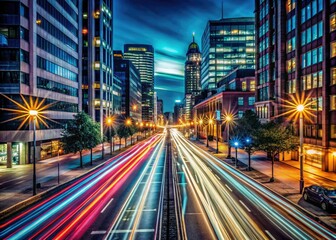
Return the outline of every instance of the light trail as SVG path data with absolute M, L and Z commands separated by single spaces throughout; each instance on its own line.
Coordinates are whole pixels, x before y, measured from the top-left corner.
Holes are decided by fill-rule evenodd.
M 233 211 L 232 217 L 237 218 L 240 211 L 240 206 L 243 204 L 227 195 L 225 190 L 223 193 L 222 188 L 223 184 L 232 193 L 240 194 L 244 196 L 244 205 L 254 206 L 254 212 L 257 210 L 267 224 L 267 222 L 280 232 L 287 238 L 302 239 L 335 239 L 336 235 L 324 227 L 307 216 L 293 204 L 284 198 L 274 193 L 267 188 L 211 155 L 184 138 L 183 135 L 175 130 L 171 130 L 174 140 L 179 149 L 179 153 L 188 159 L 190 167 L 188 175 L 196 189 L 201 185 L 203 188 L 199 190 L 199 194 L 205 194 L 207 201 L 202 201 L 204 208 L 216 209 L 211 201 L 211 195 L 217 194 L 217 190 L 222 199 L 213 196 L 213 198 L 224 201 L 229 207 L 231 203 L 233 207 L 239 209 L 239 211 Z M 251 220 L 247 222 L 232 219 L 229 223 L 243 231 L 248 229 L 238 224 L 248 224 Z M 262 237 L 267 239 L 274 235 L 270 229 L 263 229 L 267 236 L 263 233 Z M 218 184 L 220 181 L 214 177 L 214 171 L 207 171 L 209 165 L 222 178 L 222 183 Z M 190 178 L 196 173 L 199 177 L 200 184 Z M 212 212 L 208 211 L 208 215 L 209 219 L 214 218 L 209 213 L 219 216 L 219 212 L 215 211 Z M 219 223 L 211 221 L 215 229 Z M 243 210 L 244 217 L 250 219 L 249 214 L 245 214 Z M 257 233 L 261 233 L 262 229 L 258 226 Z M 186 170 L 189 164 L 184 164 Z M 208 185 L 209 183 L 213 184 L 214 188 Z M 204 178 L 210 179 L 205 182 Z M 206 191 L 210 192 L 208 197 Z M 234 234 L 240 234 L 235 231 Z
M 153 152 L 155 146 L 161 139 L 160 135 L 156 135 L 149 140 L 142 143 L 111 159 L 100 167 L 94 170 L 85 176 L 77 180 L 72 184 L 56 194 L 40 202 L 13 218 L 8 220 L 0 225 L 0 239 L 12 239 L 53 238 L 62 239 L 69 238 L 80 238 L 99 215 L 106 205 L 110 203 L 113 196 L 120 188 L 125 180 L 137 169 L 139 165 L 146 161 L 147 157 Z
M 154 148 L 154 150 L 145 167 L 135 184 L 122 207 L 110 227 L 104 239 L 112 239 L 120 237 L 124 239 L 134 239 L 137 233 L 141 233 L 145 229 L 139 229 L 138 227 L 144 212 L 148 212 L 145 208 L 145 203 L 147 203 L 150 196 L 150 190 L 153 184 L 154 184 L 153 179 L 155 174 L 159 171 L 162 175 L 160 184 L 162 184 L 163 179 L 164 175 L 164 168 L 162 165 L 162 170 L 159 170 L 158 167 L 160 160 L 163 156 L 163 151 L 165 143 L 165 132 L 162 138 L 159 142 Z M 153 196 L 158 200 L 156 209 L 160 209 L 160 206 L 162 198 L 162 191 L 155 194 L 160 196 Z M 128 220 L 126 225 L 122 219 L 129 218 L 129 210 L 132 209 L 132 215 L 129 221 Z M 157 233 L 157 226 L 152 225 L 153 231 L 155 237 Z M 160 211 L 154 211 L 153 215 L 154 214 L 159 214 Z M 156 221 L 156 225 L 160 222 Z M 158 219 L 159 215 L 155 218 Z
M 246 213 L 246 210 L 239 205 L 234 204 L 235 201 L 221 183 L 212 170 L 209 169 L 190 149 L 186 148 L 185 143 L 181 140 L 185 138 L 179 136 L 176 131 L 171 130 L 171 132 L 179 153 L 182 156 L 183 168 L 189 181 L 199 197 L 211 223 L 219 239 L 230 239 L 234 237 L 241 239 L 267 239 L 266 235 L 263 232 Z M 197 173 L 200 184 L 197 183 L 193 173 Z

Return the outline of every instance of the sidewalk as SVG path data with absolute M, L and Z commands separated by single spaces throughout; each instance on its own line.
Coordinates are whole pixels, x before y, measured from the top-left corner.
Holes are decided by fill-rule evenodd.
M 36 166 L 37 172 L 37 184 L 41 186 L 37 190 L 38 193 L 43 192 L 53 187 L 58 185 L 58 167 L 59 169 L 59 184 L 67 182 L 77 177 L 82 175 L 93 168 L 130 147 L 130 139 L 128 139 L 126 149 L 124 147 L 124 141 L 123 139 L 120 151 L 119 140 L 115 142 L 114 153 L 110 154 L 110 143 L 104 143 L 104 160 L 101 155 L 102 146 L 101 144 L 93 149 L 93 165 L 90 164 L 90 151 L 83 151 L 83 168 L 80 168 L 79 154 L 68 154 L 43 160 L 37 162 Z M 32 164 L 27 164 L 23 165 L 13 165 L 13 168 L 6 168 L 6 166 L 0 166 L 0 211 L 1 211 L 32 196 L 32 179 L 33 173 L 32 168 L 33 168 Z M 136 144 L 136 138 L 133 138 L 133 144 Z
M 237 150 L 238 163 L 238 169 L 245 174 L 259 182 L 303 208 L 319 218 L 322 222 L 336 230 L 336 214 L 323 211 L 320 207 L 312 204 L 303 200 L 302 196 L 299 192 L 299 179 L 300 173 L 299 166 L 299 162 L 295 161 L 275 161 L 274 166 L 274 174 L 275 182 L 270 183 L 271 173 L 271 161 L 267 159 L 266 154 L 262 152 L 256 152 L 251 157 L 251 165 L 252 171 L 247 171 L 248 157 L 247 153 L 240 149 Z M 336 186 L 336 173 L 328 172 L 324 172 L 314 167 L 304 164 L 304 176 L 305 186 L 309 186 L 313 184 L 323 185 Z M 209 142 L 209 148 L 206 147 L 206 140 L 197 140 L 193 142 L 202 148 L 210 152 L 228 164 L 234 167 L 234 160 L 225 158 L 227 157 L 227 144 L 219 142 L 219 153 L 216 155 L 216 141 Z M 235 157 L 235 148 L 231 147 L 231 156 Z

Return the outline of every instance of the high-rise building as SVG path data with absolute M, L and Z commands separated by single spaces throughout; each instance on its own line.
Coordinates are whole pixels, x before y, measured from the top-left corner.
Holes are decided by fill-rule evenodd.
M 116 57 L 114 59 L 114 73 L 117 78 L 120 79 L 122 88 L 121 93 L 122 96 L 121 101 L 121 113 L 126 117 L 131 117 L 134 121 L 138 122 L 142 122 L 141 115 L 141 102 L 142 98 L 141 93 L 141 85 L 140 74 L 131 61 Z
M 83 109 L 94 119 L 99 122 L 102 129 L 104 125 L 104 117 L 113 114 L 113 37 L 113 0 L 89 0 L 83 2 L 83 58 L 82 62 L 83 66 Z
M 36 160 L 57 156 L 60 147 L 59 142 L 61 130 L 66 123 L 81 109 L 81 66 L 80 62 L 82 57 L 81 40 L 82 34 L 81 17 L 81 1 L 66 1 L 56 0 L 51 2 L 42 0 L 30 1 L 1 1 L 0 18 L 0 92 L 22 105 L 29 104 L 32 109 L 36 108 L 29 99 L 33 101 L 43 102 L 43 106 L 53 103 L 44 115 L 53 121 L 46 120 L 48 126 L 44 126 L 39 120 L 36 132 Z M 1 154 L 0 161 L 7 161 L 7 166 L 11 167 L 13 163 L 22 164 L 32 162 L 33 152 L 33 122 L 32 117 L 24 119 L 16 119 L 18 115 L 3 109 L 16 109 L 20 107 L 4 97 L 0 95 L 0 150 Z M 22 98 L 27 101 L 25 104 Z
M 261 121 L 268 121 L 276 118 L 287 110 L 282 106 L 282 100 L 291 100 L 291 96 L 304 97 L 311 105 L 308 109 L 314 116 L 304 118 L 304 163 L 321 169 L 325 171 L 336 171 L 336 162 L 333 161 L 336 150 L 336 22 L 336 0 L 317 0 L 303 1 L 299 0 L 275 1 L 263 0 L 265 1 L 255 1 L 256 33 L 256 47 L 257 51 L 256 58 L 256 77 L 257 87 L 255 109 Z M 288 159 L 298 159 L 298 152 L 292 152 Z M 298 135 L 298 123 L 292 119 L 294 127 Z M 284 120 L 290 120 L 288 115 L 283 115 Z
M 187 58 L 185 64 L 185 117 L 187 121 L 191 120 L 191 110 L 195 103 L 195 96 L 199 94 L 201 89 L 200 85 L 201 83 L 201 55 L 198 44 L 195 42 L 194 35 L 193 36 L 193 40 L 189 45 L 186 55 Z
M 180 100 L 176 100 L 175 103 L 174 107 L 173 120 L 175 124 L 180 124 L 178 123 L 184 122 L 184 105 Z
M 217 88 L 217 82 L 221 80 L 226 75 L 236 68 L 244 69 L 245 68 L 255 68 L 255 33 L 254 18 L 244 17 L 239 18 L 226 18 L 218 20 L 209 20 L 202 36 L 202 54 L 201 77 L 201 86 L 202 90 L 213 90 Z
M 135 67 L 139 70 L 142 88 L 142 121 L 149 122 L 153 121 L 153 117 L 154 111 L 153 112 L 154 104 L 154 50 L 151 45 L 137 44 L 124 44 L 124 58 L 132 61 Z

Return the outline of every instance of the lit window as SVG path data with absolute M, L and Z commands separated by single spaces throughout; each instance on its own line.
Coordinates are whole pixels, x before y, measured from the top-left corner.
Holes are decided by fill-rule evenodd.
M 335 31 L 336 29 L 336 13 L 333 13 L 330 17 L 330 31 Z
M 330 98 L 330 110 L 336 110 L 336 95 L 331 95 Z
M 246 91 L 247 87 L 246 81 L 243 81 L 242 84 L 242 91 Z
M 331 83 L 332 85 L 336 84 L 336 68 L 332 68 L 331 71 Z
M 331 57 L 335 57 L 336 55 L 336 42 L 332 42 L 330 48 L 331 46 Z
M 242 97 L 238 97 L 238 106 L 243 106 L 244 104 L 244 98 Z
M 255 81 L 250 81 L 250 91 L 255 91 Z

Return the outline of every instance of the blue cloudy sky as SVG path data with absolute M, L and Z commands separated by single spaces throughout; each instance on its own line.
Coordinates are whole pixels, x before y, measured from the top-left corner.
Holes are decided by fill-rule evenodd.
M 114 49 L 119 50 L 123 50 L 124 43 L 140 43 L 153 45 L 155 50 L 155 89 L 158 93 L 159 98 L 163 99 L 164 103 L 164 111 L 173 111 L 174 101 L 178 99 L 182 101 L 184 93 L 184 67 L 185 55 L 189 44 L 192 40 L 192 33 L 195 32 L 196 36 L 196 41 L 201 48 L 201 37 L 208 20 L 216 20 L 221 18 L 222 0 L 114 0 Z M 254 0 L 224 0 L 224 17 L 237 17 L 246 16 L 253 17 L 254 5 Z

